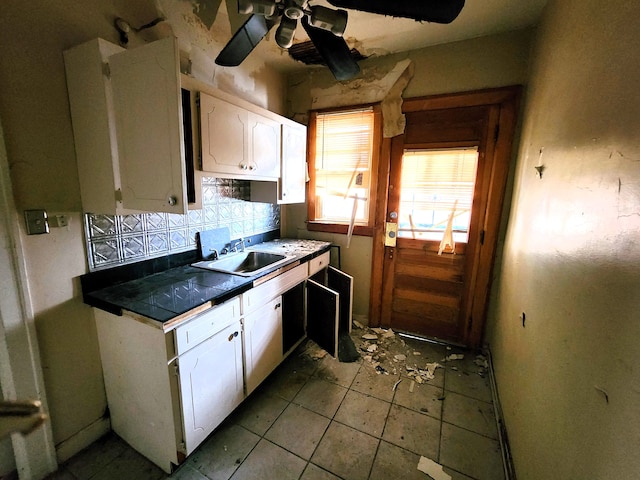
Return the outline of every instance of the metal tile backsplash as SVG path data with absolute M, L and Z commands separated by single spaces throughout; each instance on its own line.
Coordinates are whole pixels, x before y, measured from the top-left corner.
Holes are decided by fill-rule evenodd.
M 119 216 L 92 214 L 85 214 L 85 233 L 90 271 L 111 267 L 197 248 L 196 239 L 196 232 L 225 226 L 229 228 L 232 239 L 280 229 L 280 207 L 274 204 L 250 202 L 250 182 L 243 180 L 221 179 L 206 176 L 202 182 L 202 210 L 190 210 L 186 215 L 159 213 L 146 213 Z

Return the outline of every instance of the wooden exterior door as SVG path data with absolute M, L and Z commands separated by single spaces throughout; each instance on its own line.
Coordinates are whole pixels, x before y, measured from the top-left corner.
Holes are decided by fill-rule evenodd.
M 371 323 L 473 347 L 480 346 L 484 329 L 485 313 L 502 209 L 502 204 L 510 160 L 519 88 L 509 88 L 473 93 L 406 100 L 403 108 L 407 119 L 405 133 L 387 141 L 383 148 L 383 158 L 388 158 L 387 168 L 381 168 L 378 210 L 374 241 L 371 305 Z M 440 254 L 440 240 L 414 234 L 419 228 L 412 225 L 408 236 L 406 226 L 398 225 L 398 219 L 404 216 L 401 208 L 403 159 L 407 151 L 432 150 L 471 149 L 477 149 L 477 165 L 466 238 Z M 394 246 L 385 233 L 386 223 L 405 232 L 396 236 Z

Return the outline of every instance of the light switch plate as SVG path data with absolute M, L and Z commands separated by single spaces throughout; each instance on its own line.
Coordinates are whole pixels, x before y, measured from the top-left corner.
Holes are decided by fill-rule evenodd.
M 25 210 L 24 213 L 26 225 L 27 234 L 29 235 L 49 233 L 48 216 L 46 210 Z

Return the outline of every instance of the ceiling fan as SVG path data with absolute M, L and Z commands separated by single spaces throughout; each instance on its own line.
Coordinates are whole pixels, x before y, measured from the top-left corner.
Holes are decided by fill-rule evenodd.
M 348 13 L 342 8 L 436 23 L 450 23 L 458 16 L 466 0 L 327 0 L 331 5 L 339 8 L 334 9 L 319 5 L 309 5 L 309 0 L 238 0 L 238 13 L 251 15 L 225 46 L 215 60 L 216 64 L 223 66 L 238 66 L 267 34 L 271 28 L 279 22 L 275 35 L 275 41 L 282 48 L 286 49 L 292 46 L 298 20 L 300 20 L 304 29 L 320 55 L 337 80 L 348 80 L 358 74 L 360 69 L 343 37 L 347 25 Z

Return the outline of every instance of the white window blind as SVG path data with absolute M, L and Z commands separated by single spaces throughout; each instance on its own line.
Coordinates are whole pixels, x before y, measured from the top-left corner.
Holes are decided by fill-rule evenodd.
M 445 229 L 448 217 L 455 208 L 453 231 L 465 233 L 464 238 L 458 239 L 466 241 L 466 234 L 469 228 L 478 157 L 477 148 L 437 150 L 405 151 L 402 164 L 400 212 L 400 237 L 431 238 L 428 232 L 441 232 Z
M 318 114 L 316 119 L 315 180 L 316 211 L 315 220 L 339 223 L 349 223 L 353 210 L 353 202 L 357 201 L 355 220 L 355 224 L 367 224 L 369 216 L 369 206 L 373 141 L 374 133 L 374 116 L 372 108 Z

